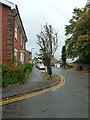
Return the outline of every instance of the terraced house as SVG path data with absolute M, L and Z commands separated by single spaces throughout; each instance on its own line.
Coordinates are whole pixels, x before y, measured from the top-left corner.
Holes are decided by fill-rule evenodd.
M 24 27 L 21 19 L 17 5 L 13 4 L 14 3 L 9 2 L 6 0 L 0 0 L 0 33 L 1 31 L 0 36 L 0 64 L 5 63 L 14 63 L 14 61 L 17 65 L 18 62 L 22 62 L 23 63 L 28 62 L 31 58 L 30 59 L 31 53 L 32 52 L 27 51 L 26 48 L 26 42 L 28 41 Z

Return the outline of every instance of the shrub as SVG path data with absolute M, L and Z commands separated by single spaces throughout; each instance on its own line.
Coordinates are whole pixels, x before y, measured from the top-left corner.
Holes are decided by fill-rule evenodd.
M 28 77 L 30 72 L 28 68 L 25 73 L 24 79 L 24 83 L 25 81 Z
M 70 69 L 68 68 L 73 68 L 73 65 L 71 64 L 67 64 L 67 68 Z
M 17 66 L 13 65 L 9 66 L 11 65 L 2 65 L 2 83 L 3 87 L 6 87 L 11 84 L 19 83 L 25 81 L 27 77 L 32 70 L 32 65 L 28 63 L 24 63 L 26 64 L 20 64 Z

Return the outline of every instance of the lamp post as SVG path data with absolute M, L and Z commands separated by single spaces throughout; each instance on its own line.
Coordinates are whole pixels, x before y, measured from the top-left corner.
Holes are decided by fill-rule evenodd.
M 33 59 L 32 50 L 36 48 L 31 48 L 31 52 L 32 58 L 31 59 L 31 63 L 33 63 L 32 57 Z

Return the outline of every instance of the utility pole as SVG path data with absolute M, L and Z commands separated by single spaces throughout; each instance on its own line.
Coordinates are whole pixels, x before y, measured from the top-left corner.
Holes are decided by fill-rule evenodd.
M 31 48 L 31 57 L 32 55 L 31 60 L 31 63 L 33 63 L 33 59 L 32 61 L 33 57 L 33 54 L 32 53 L 33 49 L 36 49 L 34 48 Z

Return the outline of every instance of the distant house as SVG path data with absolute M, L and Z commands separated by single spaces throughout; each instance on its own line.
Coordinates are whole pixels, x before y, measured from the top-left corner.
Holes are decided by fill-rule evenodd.
M 26 50 L 26 61 L 27 63 L 31 63 L 32 57 L 32 56 L 31 52 Z
M 53 55 L 51 59 L 51 64 L 57 64 L 58 60 L 56 58 L 55 59 Z M 43 63 L 43 60 L 42 60 L 38 58 L 37 63 Z
M 58 60 L 53 56 L 52 55 L 51 64 L 57 64 Z
M 73 70 L 83 70 L 87 71 L 88 69 L 88 65 L 87 64 L 83 64 L 80 60 L 75 60 L 77 61 L 73 62 Z
M 0 64 L 3 63 L 14 63 L 14 61 L 17 65 L 18 62 L 22 62 L 23 63 L 27 62 L 27 58 L 26 59 L 25 56 L 27 57 L 26 45 L 27 40 L 28 41 L 24 27 L 21 19 L 17 5 L 14 4 L 5 0 L 0 0 L 0 10 L 2 14 L 0 14 L 1 15 L 0 22 L 1 27 L 0 31 L 2 31 L 2 34 L 0 34 L 1 36 L 0 35 L 1 40 L 0 43 L 1 41 L 0 56 Z

